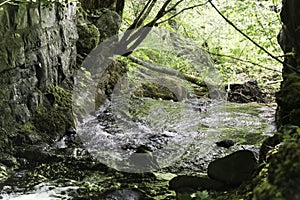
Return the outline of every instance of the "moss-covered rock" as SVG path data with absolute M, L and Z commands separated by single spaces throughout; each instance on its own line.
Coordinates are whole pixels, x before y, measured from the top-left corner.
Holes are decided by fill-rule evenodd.
M 87 21 L 83 16 L 84 15 L 84 11 L 80 11 L 82 12 L 78 14 L 78 20 L 77 27 L 79 38 L 76 45 L 78 54 L 86 56 L 86 55 L 90 53 L 90 51 L 98 45 L 100 37 L 100 33 L 96 26 Z
M 287 142 L 280 146 L 276 152 L 272 154 L 269 162 L 264 169 L 265 174 L 261 175 L 262 182 L 255 187 L 254 192 L 254 199 L 260 200 L 275 199 L 283 199 L 296 200 L 300 198 L 300 144 L 297 142 Z
M 101 35 L 100 41 L 102 42 L 104 39 L 109 38 L 117 34 L 121 24 L 121 18 L 117 12 L 107 9 L 102 9 L 98 11 L 98 13 L 99 17 L 95 23 L 95 24 L 99 31 Z
M 278 127 L 282 125 L 291 124 L 295 125 L 300 126 L 300 122 L 299 118 L 294 117 L 299 117 L 300 103 L 300 78 L 299 74 L 300 64 L 300 51 L 299 44 L 300 38 L 299 34 L 300 20 L 299 21 L 300 13 L 299 11 L 300 5 L 299 1 L 295 0 L 282 0 L 282 7 L 280 15 L 283 23 L 282 28 L 278 36 L 278 41 L 282 49 L 287 56 L 285 56 L 283 68 L 283 80 L 280 91 L 277 94 L 276 98 L 278 104 L 277 117 L 276 115 Z
M 278 187 L 285 199 L 300 199 L 300 178 L 299 180 L 300 174 L 300 144 L 295 142 L 287 143 L 279 148 L 279 152 L 274 156 L 270 159 L 270 165 L 268 179 L 270 183 Z
M 148 82 L 150 83 L 142 83 L 141 87 L 137 88 L 135 92 L 134 93 L 135 96 L 140 97 L 147 97 L 156 99 L 171 100 L 178 101 L 178 99 L 174 93 L 168 88 L 163 86 L 156 83 Z
M 32 121 L 34 127 L 31 125 L 26 125 L 30 127 L 29 131 L 36 132 L 32 129 L 35 127 L 40 134 L 46 136 L 42 138 L 44 141 L 51 140 L 55 139 L 55 138 L 63 136 L 68 128 L 74 126 L 73 116 L 72 111 L 72 94 L 71 92 L 60 87 L 51 85 L 46 91 L 42 96 L 42 103 L 34 114 Z
M 96 109 L 97 108 L 104 103 L 106 99 L 110 99 L 110 97 L 116 85 L 121 79 L 125 74 L 127 72 L 126 63 L 122 61 L 118 60 L 115 60 L 108 66 L 102 74 L 101 78 L 97 86 L 97 92 L 95 100 Z
M 263 182 L 262 184 L 256 187 L 254 191 L 254 195 L 253 200 L 283 200 L 283 197 L 281 193 L 276 186 L 272 185 L 271 184 L 267 182 Z

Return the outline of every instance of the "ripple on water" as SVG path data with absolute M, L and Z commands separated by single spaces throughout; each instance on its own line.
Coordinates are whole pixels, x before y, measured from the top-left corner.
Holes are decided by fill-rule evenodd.
M 0 194 L 0 197 L 4 200 L 53 200 L 70 199 L 69 193 L 78 189 L 80 187 L 74 186 L 69 186 L 61 187 L 53 185 L 49 183 L 44 182 L 37 185 L 31 190 L 26 192 L 27 191 L 24 191 L 14 192 L 8 191 L 12 189 L 8 186 L 7 186 L 2 190 L 2 194 Z
M 126 102 L 123 106 L 120 99 L 117 106 L 107 103 L 97 112 L 97 117 L 92 118 L 83 123 L 78 127 L 78 131 L 85 146 L 95 157 L 105 164 L 116 169 L 126 171 L 134 170 L 129 161 L 130 156 L 134 153 L 134 149 L 141 145 L 146 145 L 150 148 L 160 167 L 177 171 L 185 171 L 192 170 L 198 172 L 205 172 L 208 162 L 242 148 L 257 149 L 266 135 L 270 135 L 275 129 L 273 116 L 275 111 L 274 107 L 267 106 L 262 104 L 253 103 L 247 104 L 240 104 L 221 102 L 210 100 L 200 100 L 181 102 L 162 101 L 144 98 L 132 99 L 130 103 Z M 229 149 L 218 147 L 214 143 L 221 139 L 231 139 L 235 141 L 236 145 Z

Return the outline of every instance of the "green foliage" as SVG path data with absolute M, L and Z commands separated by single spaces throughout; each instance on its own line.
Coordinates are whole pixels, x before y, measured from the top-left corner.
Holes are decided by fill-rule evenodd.
M 224 81 L 235 82 L 243 82 L 247 80 L 253 79 L 257 80 L 259 84 L 272 89 L 279 88 L 279 81 L 281 78 L 281 64 L 273 60 L 264 52 L 239 33 L 217 14 L 210 4 L 205 5 L 188 10 L 158 26 L 177 32 L 192 40 L 196 41 L 197 44 L 210 53 L 215 63 L 215 65 L 222 75 Z M 281 4 L 281 0 L 265 1 L 242 0 L 234 1 L 225 1 L 217 0 L 213 2 L 227 18 L 231 21 L 242 31 L 268 51 L 275 55 L 280 55 L 281 51 L 277 41 L 277 35 L 281 26 L 279 14 L 270 8 L 277 7 Z M 184 72 L 189 70 L 190 65 L 185 65 L 185 62 L 177 59 L 161 51 L 151 52 L 140 49 L 139 56 L 143 59 L 149 57 L 154 60 L 167 62 L 169 66 Z M 122 28 L 123 31 L 131 23 L 145 5 L 146 1 L 130 0 L 126 5 L 124 12 L 124 22 Z M 166 20 L 180 10 L 199 3 L 199 1 L 184 1 L 179 4 L 175 10 L 167 14 L 162 20 Z M 159 2 L 150 15 L 150 19 L 155 16 L 162 2 Z M 278 84 L 268 84 L 272 82 L 278 81 Z
M 167 52 L 162 50 L 156 49 L 155 50 L 149 49 L 141 49 L 143 50 L 138 50 L 133 54 L 141 59 L 155 63 L 159 63 L 160 65 L 168 67 L 173 68 L 181 72 L 187 73 L 191 73 L 195 71 L 189 63 L 182 57 L 178 56 L 175 54 L 171 52 Z
M 290 125 L 288 126 L 283 126 L 280 130 L 280 132 L 282 136 L 282 140 L 285 142 L 297 142 L 300 138 L 300 128 L 297 126 Z
M 191 194 L 186 193 L 178 194 L 178 200 L 193 200 L 191 199 L 198 200 L 211 200 L 209 193 L 205 190 L 203 191 L 199 191 L 195 193 Z
M 203 191 L 199 191 L 195 193 L 195 196 L 196 200 L 210 200 L 211 199 L 209 193 L 205 190 Z

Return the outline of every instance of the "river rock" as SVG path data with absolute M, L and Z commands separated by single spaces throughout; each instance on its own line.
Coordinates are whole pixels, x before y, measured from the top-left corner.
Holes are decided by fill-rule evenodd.
M 221 182 L 228 186 L 237 186 L 250 177 L 257 163 L 255 156 L 252 151 L 248 150 L 242 150 L 235 152 L 222 158 L 217 159 L 209 164 L 208 169 L 208 176 L 213 179 Z
M 169 185 L 169 189 L 174 190 L 178 193 L 186 193 L 193 192 L 199 190 L 224 190 L 226 189 L 225 184 L 216 180 L 211 179 L 207 177 L 201 177 L 186 175 L 180 175 L 170 180 Z
M 148 147 L 145 145 L 140 145 L 136 150 L 130 157 L 129 159 L 131 164 L 132 164 L 135 169 L 135 170 L 143 172 L 148 171 L 154 171 L 160 168 L 157 162 L 156 157 L 152 154 L 152 150 Z
M 230 88 L 226 88 L 228 92 L 228 101 L 240 103 L 258 102 L 262 103 L 265 102 L 262 91 L 261 90 L 258 85 L 257 81 L 253 80 L 251 80 L 241 84 L 240 83 L 236 83 L 230 84 Z
M 219 147 L 229 148 L 235 144 L 236 143 L 232 140 L 227 139 L 220 141 L 216 142 L 216 145 Z
M 106 196 L 100 199 L 102 200 L 143 200 L 147 199 L 143 193 L 137 190 L 127 189 L 122 189 L 118 190 L 112 191 L 105 195 Z

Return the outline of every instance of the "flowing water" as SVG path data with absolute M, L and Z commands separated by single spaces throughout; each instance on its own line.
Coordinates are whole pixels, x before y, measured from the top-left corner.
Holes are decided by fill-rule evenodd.
M 255 103 L 247 104 L 239 104 L 209 100 L 204 100 L 180 102 L 164 101 L 149 99 L 135 99 L 131 99 L 129 103 L 125 99 L 120 99 L 113 103 L 107 102 L 100 110 L 97 114 L 98 117 L 87 121 L 80 126 L 79 131 L 81 137 L 87 149 L 98 159 L 109 166 L 123 171 L 134 172 L 138 170 L 130 164 L 130 158 L 138 146 L 144 145 L 150 148 L 159 165 L 164 170 L 179 173 L 191 171 L 196 172 L 205 172 L 208 164 L 211 160 L 225 155 L 239 149 L 248 149 L 258 152 L 258 149 L 263 139 L 274 132 L 273 118 L 274 114 L 274 107 L 269 107 Z M 235 146 L 229 149 L 217 147 L 216 142 L 225 139 L 230 139 L 236 142 Z
M 175 102 L 145 98 L 121 99 L 115 98 L 113 102 L 108 101 L 92 116 L 85 118 L 77 128 L 77 132 L 86 150 L 96 159 L 110 168 L 125 172 L 144 172 L 154 170 L 150 168 L 142 169 L 132 164 L 130 159 L 140 145 L 147 146 L 152 153 L 159 167 L 156 173 L 160 176 L 171 174 L 170 178 L 179 174 L 193 174 L 206 173 L 207 165 L 213 160 L 241 149 L 248 149 L 253 151 L 258 155 L 259 147 L 264 139 L 275 131 L 274 119 L 275 105 L 260 104 L 256 103 L 240 104 L 211 100 L 188 100 L 181 102 Z M 80 185 L 75 178 L 66 178 L 65 182 L 61 176 L 57 182 L 56 177 L 45 179 L 39 178 L 36 184 L 32 183 L 29 189 L 26 185 L 20 186 L 17 182 L 23 179 L 12 179 L 2 187 L 2 199 L 65 199 L 72 198 L 68 194 L 87 186 L 81 182 L 90 180 L 91 173 L 81 179 Z M 234 140 L 235 145 L 229 148 L 218 147 L 215 143 L 224 139 Z M 104 171 L 100 179 L 107 180 L 113 180 L 115 184 L 121 176 L 117 177 Z M 21 177 L 33 175 L 26 170 Z M 123 184 L 114 187 L 115 190 Z

